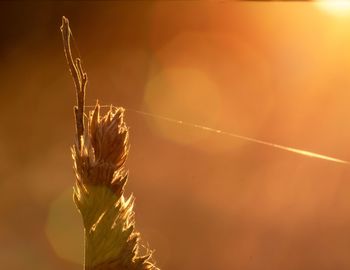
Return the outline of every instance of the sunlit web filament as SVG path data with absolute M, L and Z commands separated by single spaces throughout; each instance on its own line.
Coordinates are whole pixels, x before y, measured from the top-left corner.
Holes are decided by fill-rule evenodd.
M 241 135 L 225 131 L 218 129 L 216 129 L 201 125 L 183 121 L 151 113 L 138 110 L 126 109 L 128 111 L 134 112 L 142 115 L 174 123 L 191 127 L 218 134 L 235 138 L 242 140 L 251 142 L 271 147 L 301 155 L 333 162 L 345 164 L 349 164 L 350 162 L 336 158 L 308 151 L 282 145 L 269 142 Z M 118 108 L 112 105 L 103 105 L 99 107 L 109 108 L 111 107 Z M 94 106 L 84 106 L 87 107 L 96 107 Z

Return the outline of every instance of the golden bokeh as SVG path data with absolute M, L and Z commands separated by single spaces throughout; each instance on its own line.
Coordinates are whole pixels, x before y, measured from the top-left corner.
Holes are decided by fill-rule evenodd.
M 81 218 L 72 200 L 72 190 L 70 187 L 61 194 L 51 203 L 47 218 L 45 230 L 48 240 L 56 254 L 63 259 L 77 264 L 82 265 L 83 261 L 84 239 L 83 235 L 84 233 Z
M 150 112 L 157 115 L 162 115 L 178 119 L 185 119 L 190 123 L 203 123 L 203 125 L 214 126 L 221 116 L 220 113 L 220 98 L 215 83 L 205 73 L 195 69 L 187 68 L 175 68 L 164 70 L 152 77 L 146 86 L 144 99 L 145 105 L 145 109 Z M 202 139 L 207 135 L 192 127 L 177 125 L 157 118 L 149 121 L 150 125 L 161 135 L 166 137 L 179 143 L 190 144 Z

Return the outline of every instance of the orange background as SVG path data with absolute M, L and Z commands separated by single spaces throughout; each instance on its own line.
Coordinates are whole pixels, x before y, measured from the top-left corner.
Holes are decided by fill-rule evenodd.
M 69 18 L 78 49 L 89 77 L 87 104 L 94 104 L 97 97 L 100 102 L 153 113 L 310 151 L 350 160 L 350 13 L 330 13 L 313 3 L 195 2 L 87 2 L 0 3 L 0 60 L 0 96 L 2 103 L 0 109 L 0 261 L 2 269 L 18 270 L 23 269 L 82 269 L 82 229 L 79 216 L 71 200 L 71 190 L 74 180 L 70 150 L 74 135 L 73 110 L 75 99 L 74 87 L 65 62 L 59 28 L 62 14 Z M 145 246 L 156 250 L 154 256 L 160 268 L 170 270 L 180 269 L 301 270 L 350 269 L 350 166 L 311 158 L 143 116 L 128 110 L 126 116 L 131 134 L 131 150 L 127 165 L 131 173 L 126 192 L 136 195 L 136 222 Z

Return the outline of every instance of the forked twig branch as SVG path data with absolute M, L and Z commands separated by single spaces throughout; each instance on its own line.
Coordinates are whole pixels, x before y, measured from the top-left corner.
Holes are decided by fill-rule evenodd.
M 70 44 L 71 31 L 69 25 L 69 20 L 63 16 L 62 19 L 62 24 L 61 28 L 62 37 L 66 59 L 68 63 L 69 68 L 73 78 L 76 90 L 77 106 L 74 107 L 75 119 L 77 139 L 77 145 L 79 150 L 81 150 L 81 144 L 82 138 L 84 134 L 84 116 L 85 96 L 85 92 L 88 79 L 87 80 L 87 75 L 82 68 L 81 59 L 77 58 L 73 60 Z

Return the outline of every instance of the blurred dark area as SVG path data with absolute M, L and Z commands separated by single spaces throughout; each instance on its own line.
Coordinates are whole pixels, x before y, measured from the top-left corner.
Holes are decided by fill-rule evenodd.
M 130 172 L 127 193 L 136 195 L 136 224 L 145 246 L 155 250 L 154 257 L 160 269 L 205 270 L 237 269 L 256 270 L 303 270 L 350 269 L 350 175 L 349 166 L 275 149 L 138 114 L 134 110 L 140 110 L 343 159 L 350 160 L 350 31 L 350 10 L 345 6 L 341 9 L 314 3 L 278 3 L 183 1 L 135 1 L 9 2 L 0 1 L 0 99 L 0 259 L 1 269 L 19 270 L 24 269 L 82 269 L 83 250 L 83 233 L 80 217 L 72 201 L 72 188 L 74 180 L 70 150 L 74 137 L 73 107 L 75 103 L 75 90 L 64 56 L 60 30 L 62 15 L 68 17 L 74 36 L 73 53 L 81 58 L 89 79 L 86 104 L 93 105 L 97 98 L 101 104 L 125 107 L 131 138 L 131 150 L 127 165 Z

